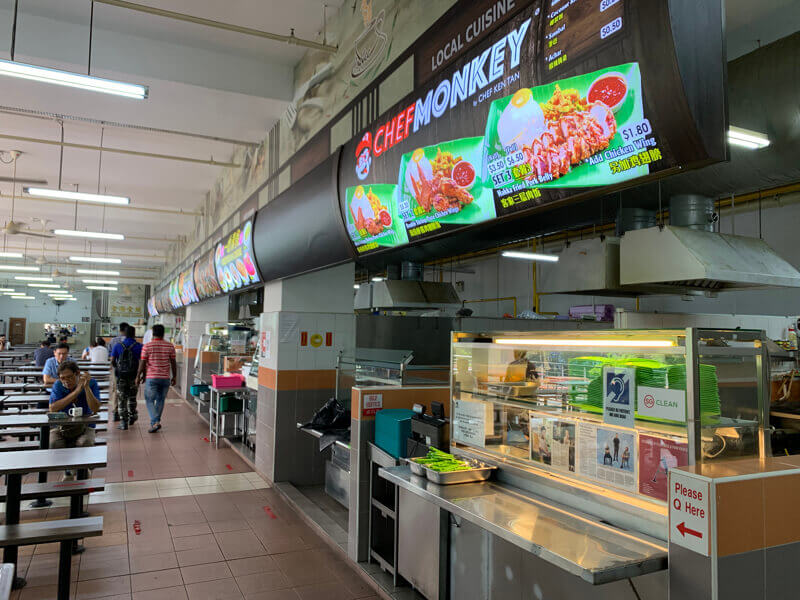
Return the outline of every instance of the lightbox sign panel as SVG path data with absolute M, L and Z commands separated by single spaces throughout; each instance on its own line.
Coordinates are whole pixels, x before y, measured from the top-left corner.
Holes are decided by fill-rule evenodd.
M 243 288 L 261 281 L 256 265 L 253 250 L 253 227 L 252 220 L 248 220 L 228 236 L 217 246 L 214 257 L 215 272 L 222 291 L 226 293 Z
M 686 99 L 670 25 L 669 0 L 572 0 L 499 2 L 460 2 L 442 31 L 435 27 L 415 46 L 417 90 L 388 111 L 375 124 L 344 146 L 340 178 L 340 198 L 349 236 L 360 255 L 412 243 L 561 201 L 604 193 L 671 170 L 710 159 Z
M 194 283 L 196 292 L 201 300 L 213 297 L 221 293 L 221 288 L 217 279 L 216 272 L 215 261 L 216 249 L 213 249 L 196 261 L 194 268 Z
M 195 288 L 194 279 L 194 265 L 188 269 L 180 273 L 177 279 L 177 290 L 180 297 L 180 301 L 183 306 L 187 306 L 193 303 L 199 302 L 199 298 Z

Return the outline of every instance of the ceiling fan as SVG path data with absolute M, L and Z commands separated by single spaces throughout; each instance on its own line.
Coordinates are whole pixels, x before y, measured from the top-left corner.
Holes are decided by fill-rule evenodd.
M 21 153 L 14 151 L 11 154 L 13 158 L 14 171 L 13 172 L 12 195 L 11 218 L 3 227 L 2 232 L 7 235 L 25 235 L 33 237 L 50 238 L 54 237 L 53 234 L 47 232 L 44 227 L 44 220 L 41 232 L 31 230 L 26 228 L 26 224 L 21 222 L 15 222 L 14 218 L 16 186 L 16 173 L 17 159 Z

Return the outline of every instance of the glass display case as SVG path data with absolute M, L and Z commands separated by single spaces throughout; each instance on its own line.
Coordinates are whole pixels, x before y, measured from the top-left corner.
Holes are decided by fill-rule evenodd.
M 452 347 L 452 420 L 451 443 L 454 450 L 501 466 L 520 480 L 533 477 L 550 488 L 559 487 L 562 496 L 577 495 L 613 498 L 663 515 L 666 511 L 668 470 L 673 467 L 734 458 L 767 456 L 771 454 L 768 435 L 769 361 L 761 331 L 687 329 L 683 330 L 628 330 L 474 334 L 454 332 Z

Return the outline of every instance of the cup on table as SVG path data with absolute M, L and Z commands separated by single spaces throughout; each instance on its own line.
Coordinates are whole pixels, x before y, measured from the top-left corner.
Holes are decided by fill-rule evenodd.
M 83 408 L 81 407 L 74 407 L 69 409 L 68 413 L 69 413 L 70 417 L 79 417 L 83 416 Z

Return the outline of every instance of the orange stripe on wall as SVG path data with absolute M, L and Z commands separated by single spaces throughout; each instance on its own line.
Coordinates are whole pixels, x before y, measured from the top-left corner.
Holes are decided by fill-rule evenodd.
M 399 408 L 406 408 L 411 409 L 415 403 L 425 405 L 427 414 L 431 414 L 431 403 L 435 401 L 441 402 L 444 406 L 445 416 L 449 418 L 450 406 L 450 388 L 442 386 L 433 386 L 429 387 L 385 387 L 365 388 L 353 387 L 351 397 L 351 418 L 358 420 L 374 420 L 374 415 L 362 416 L 363 396 L 369 394 L 380 394 L 382 398 L 382 408 L 394 409 Z
M 197 348 L 188 348 L 185 350 L 185 354 L 190 358 L 195 358 L 197 354 Z
M 335 370 L 324 369 L 320 370 L 284 370 L 278 371 L 264 367 L 259 367 L 259 385 L 278 391 L 333 389 L 335 385 Z
M 266 368 L 268 367 L 259 366 L 258 373 L 258 381 L 259 385 L 275 390 L 276 388 L 276 382 L 277 378 L 275 369 Z

